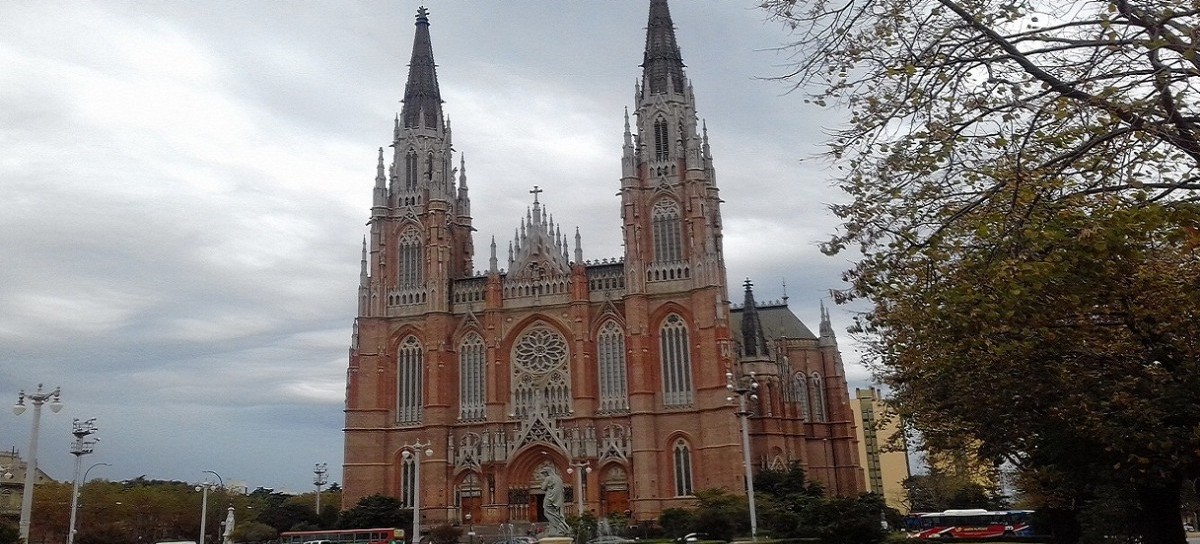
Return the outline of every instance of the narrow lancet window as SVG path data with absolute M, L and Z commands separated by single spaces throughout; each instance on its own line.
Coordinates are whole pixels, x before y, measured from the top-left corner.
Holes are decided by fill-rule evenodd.
M 679 207 L 677 203 L 668 199 L 663 199 L 655 203 L 651 213 L 654 257 L 654 262 L 673 262 L 682 260 L 681 225 Z
M 689 406 L 693 401 L 692 372 L 690 358 L 689 336 L 687 324 L 678 315 L 672 314 L 665 321 L 660 330 L 660 343 L 664 400 L 664 405 L 670 407 Z
M 402 343 L 397 352 L 397 422 L 402 423 L 419 423 L 421 419 L 423 386 L 422 382 L 423 356 L 421 346 L 415 337 L 409 336 Z

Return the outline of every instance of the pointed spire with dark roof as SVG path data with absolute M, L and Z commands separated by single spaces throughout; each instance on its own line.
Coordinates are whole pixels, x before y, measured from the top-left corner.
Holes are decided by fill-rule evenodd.
M 758 315 L 757 308 L 752 289 L 752 283 L 748 277 L 744 282 L 745 290 L 745 295 L 741 323 L 743 357 L 749 358 L 767 356 L 768 352 L 765 335 Z
M 674 93 L 683 94 L 685 85 L 683 70 L 684 66 L 675 35 L 667 0 L 651 0 L 647 29 L 643 68 L 643 84 L 645 91 L 654 94 L 667 93 L 669 87 Z
M 823 301 L 820 301 L 820 307 L 821 319 L 819 327 L 820 338 L 834 338 L 835 334 L 834 333 L 829 314 L 825 306 Z
M 428 10 L 423 6 L 418 9 L 415 24 L 416 28 L 401 116 L 404 128 L 415 128 L 423 126 L 433 128 L 438 127 L 442 115 L 440 93 L 438 86 L 429 30 Z

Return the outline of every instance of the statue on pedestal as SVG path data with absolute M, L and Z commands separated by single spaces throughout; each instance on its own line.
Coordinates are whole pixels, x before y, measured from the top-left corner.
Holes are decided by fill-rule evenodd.
M 564 484 L 554 467 L 546 466 L 541 469 L 541 487 L 544 491 L 543 504 L 543 513 L 548 522 L 546 536 L 551 537 L 564 537 L 571 534 L 563 513 L 564 495 Z

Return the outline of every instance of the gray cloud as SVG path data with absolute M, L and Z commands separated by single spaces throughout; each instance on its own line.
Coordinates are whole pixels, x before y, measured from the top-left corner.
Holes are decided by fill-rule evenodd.
M 306 490 L 313 462 L 340 464 L 344 376 L 363 237 L 379 147 L 386 147 L 404 86 L 416 5 L 316 1 L 301 3 L 16 3 L 5 6 L 0 25 L 0 242 L 0 393 L 15 401 L 17 389 L 62 385 L 66 411 L 43 416 L 41 463 L 56 479 L 70 478 L 70 418 L 98 417 L 102 442 L 92 458 L 115 464 L 100 476 L 199 480 L 205 468 L 250 485 Z M 645 2 L 565 3 L 545 0 L 431 4 L 435 59 L 457 150 L 464 153 L 475 218 L 476 268 L 485 268 L 493 235 L 503 259 L 535 186 L 566 235 L 579 226 L 588 260 L 621 255 L 618 185 L 624 108 L 630 106 L 644 42 Z M 785 281 L 792 309 L 815 329 L 819 303 L 847 263 L 821 256 L 816 247 L 837 225 L 825 205 L 839 199 L 823 162 L 800 160 L 820 153 L 823 132 L 840 114 L 808 108 L 782 84 L 759 79 L 777 74 L 786 58 L 769 50 L 787 37 L 749 2 L 688 1 L 672 5 L 683 54 L 712 143 L 722 196 L 731 297 L 739 302 L 741 278 L 753 278 L 759 299 L 779 299 Z M 25 450 L 30 416 L 10 417 L 4 446 Z M 847 335 L 841 335 L 852 386 L 868 381 Z M 849 311 L 834 307 L 835 328 L 845 329 Z

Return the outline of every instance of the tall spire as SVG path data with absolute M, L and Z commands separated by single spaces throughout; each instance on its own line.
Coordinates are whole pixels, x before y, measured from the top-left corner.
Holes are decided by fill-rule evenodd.
M 831 339 L 835 336 L 829 314 L 822 299 L 820 306 L 821 319 L 819 327 L 820 338 L 824 339 L 828 338 Z
M 667 0 L 651 0 L 649 13 L 643 66 L 643 81 L 644 91 L 653 94 L 665 93 L 669 90 L 678 94 L 684 94 L 685 82 L 682 59 L 676 39 Z
M 760 357 L 768 355 L 765 335 L 757 312 L 757 308 L 753 293 L 751 280 L 747 278 L 744 283 L 745 289 L 745 295 L 742 320 L 741 324 L 743 357 Z
M 440 93 L 438 86 L 429 30 L 428 10 L 423 6 L 418 8 L 415 25 L 416 29 L 405 92 L 401 117 L 405 128 L 415 128 L 423 126 L 434 129 L 439 125 L 442 115 Z

